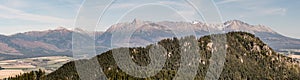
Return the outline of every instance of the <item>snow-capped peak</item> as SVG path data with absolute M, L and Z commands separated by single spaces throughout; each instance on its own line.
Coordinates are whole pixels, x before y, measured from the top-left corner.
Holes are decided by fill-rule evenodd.
M 242 21 L 238 20 L 230 20 L 232 21 L 228 21 L 224 23 L 224 25 L 226 28 L 226 30 L 231 31 L 245 31 L 253 33 L 254 32 L 264 32 L 277 33 L 268 27 L 261 25 L 251 25 Z
M 250 25 L 244 22 L 239 20 L 231 20 L 224 23 L 225 26 L 232 25 Z
M 195 21 L 197 20 L 193 21 L 192 20 L 192 24 L 197 24 L 201 22 L 199 21 Z

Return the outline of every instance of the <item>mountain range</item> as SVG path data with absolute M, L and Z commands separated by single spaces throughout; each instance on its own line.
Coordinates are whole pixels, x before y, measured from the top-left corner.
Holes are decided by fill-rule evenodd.
M 198 38 L 205 35 L 209 35 L 211 31 L 217 30 L 219 25 L 224 25 L 225 29 L 224 32 L 241 31 L 248 32 L 253 34 L 259 37 L 263 41 L 267 44 L 271 46 L 275 51 L 279 51 L 282 49 L 300 49 L 300 40 L 284 36 L 274 31 L 268 27 L 261 25 L 253 25 L 237 20 L 233 20 L 225 22 L 222 24 L 208 24 L 196 21 L 192 22 L 178 22 L 164 21 L 158 22 L 144 21 L 135 19 L 131 22 L 127 22 L 114 24 L 108 29 L 104 32 L 96 32 L 95 37 L 97 49 L 96 48 L 97 53 L 101 53 L 106 51 L 112 48 L 119 47 L 128 47 L 143 46 L 154 43 L 163 39 L 167 38 L 189 36 L 182 32 L 181 34 L 177 34 L 176 32 L 193 30 L 195 34 Z M 12 35 L 0 35 L 0 60 L 6 59 L 21 58 L 27 57 L 46 56 L 61 55 L 72 56 L 72 34 L 77 33 L 82 34 L 77 31 L 82 29 L 69 30 L 64 28 L 59 28 L 54 30 L 38 31 L 32 31 L 23 33 L 19 33 Z M 117 31 L 125 33 L 130 31 L 133 33 L 128 37 L 123 39 L 125 40 L 118 43 L 124 43 L 116 45 L 118 46 L 111 45 L 112 39 L 115 35 L 119 36 L 123 38 L 122 35 L 118 35 Z M 130 45 L 127 45 L 126 41 L 128 41 Z
M 150 43 L 153 43 L 165 38 L 186 36 L 187 35 L 178 36 L 178 34 L 173 33 L 175 32 L 193 30 L 197 36 L 197 37 L 201 37 L 205 35 L 209 35 L 211 31 L 213 31 L 217 30 L 219 25 L 221 24 L 209 24 L 198 22 L 172 22 L 168 21 L 156 22 L 144 21 L 136 19 L 130 23 L 121 23 L 113 25 L 108 30 L 104 32 L 102 36 L 98 37 L 97 42 L 98 40 L 99 44 L 104 43 L 110 43 L 111 36 L 114 32 L 118 32 L 130 29 L 130 28 L 134 27 L 135 30 L 131 37 L 131 41 L 130 43 L 136 46 L 144 46 Z M 220 25 L 224 25 L 225 29 L 224 30 L 225 32 L 240 31 L 251 33 L 257 36 L 269 45 L 276 50 L 283 49 L 300 49 L 300 41 L 299 39 L 295 39 L 284 36 L 276 32 L 270 28 L 266 26 L 260 25 L 251 25 L 247 23 L 237 20 L 230 20 L 232 21 L 228 21 Z M 106 37 L 110 36 L 109 38 Z

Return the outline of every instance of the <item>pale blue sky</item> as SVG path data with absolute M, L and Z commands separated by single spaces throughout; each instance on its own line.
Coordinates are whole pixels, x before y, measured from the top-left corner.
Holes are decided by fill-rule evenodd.
M 41 30 L 54 29 L 61 26 L 63 27 L 72 28 L 78 11 L 80 7 L 83 2 L 83 0 L 29 0 L 0 0 L 0 34 L 4 34 L 8 35 L 13 34 L 18 32 L 22 32 L 34 30 Z M 300 39 L 299 22 L 300 17 L 296 14 L 300 14 L 299 7 L 300 9 L 300 0 L 214 0 L 216 4 L 219 9 L 224 21 L 235 19 L 241 20 L 251 24 L 260 24 L 265 25 L 282 34 L 288 36 Z M 173 10 L 167 7 L 162 6 L 154 5 L 143 6 L 132 11 L 122 18 L 121 18 L 126 12 L 136 6 L 143 2 L 142 1 L 134 2 L 137 0 L 117 0 L 104 15 L 102 21 L 100 21 L 100 25 L 96 30 L 105 31 L 111 25 L 116 23 L 117 20 L 121 19 L 121 21 L 130 21 L 136 17 L 143 20 L 159 21 L 168 20 L 179 21 L 183 20 L 178 14 L 182 15 L 191 20 L 202 20 L 199 16 L 195 14 L 194 10 L 187 4 L 182 0 L 163 0 L 157 2 L 164 5 L 168 5 L 174 8 Z M 149 16 L 149 12 L 152 17 L 143 17 L 145 16 Z

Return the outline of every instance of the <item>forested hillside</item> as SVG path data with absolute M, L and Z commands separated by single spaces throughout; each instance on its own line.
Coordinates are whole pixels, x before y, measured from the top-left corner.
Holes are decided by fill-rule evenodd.
M 227 40 L 226 46 L 227 51 L 223 70 L 219 78 L 220 79 L 229 79 L 238 80 L 245 79 L 249 80 L 270 79 L 275 79 L 300 80 L 300 72 L 299 62 L 294 60 L 290 58 L 277 53 L 271 48 L 263 42 L 260 39 L 249 33 L 241 32 L 230 32 L 226 34 L 222 34 L 212 35 L 213 36 L 226 36 Z M 174 78 L 180 67 L 180 47 L 179 42 L 188 38 L 193 39 L 194 37 L 191 36 L 179 39 L 177 38 L 169 39 L 164 39 L 157 43 L 167 50 L 168 55 L 166 55 L 167 59 L 164 66 L 162 70 L 155 75 L 148 78 L 138 78 L 128 75 L 117 66 L 116 62 L 113 57 L 112 50 L 106 52 L 91 59 L 87 60 L 82 60 L 74 61 L 67 63 L 57 70 L 46 76 L 42 79 L 51 80 L 80 80 L 79 74 L 77 73 L 75 64 L 85 65 L 89 63 L 93 63 L 94 60 L 98 61 L 99 65 L 107 78 L 107 79 L 112 80 L 154 80 L 163 79 L 170 80 Z M 197 74 L 194 80 L 201 80 L 205 79 L 206 74 L 208 70 L 210 62 L 215 60 L 211 59 L 213 46 L 212 47 L 211 36 L 204 36 L 197 40 L 199 48 L 199 53 L 201 58 L 202 59 L 198 61 L 199 63 Z M 150 45 L 145 47 L 141 47 L 129 48 L 132 59 L 135 63 L 141 66 L 147 66 L 151 60 L 149 57 L 149 48 L 154 45 Z M 101 71 L 96 66 L 96 69 L 87 67 L 85 70 L 87 74 L 91 75 L 88 80 L 96 80 L 103 79 L 104 75 L 92 74 L 89 72 L 94 72 Z M 117 50 L 122 48 L 114 49 L 113 50 Z

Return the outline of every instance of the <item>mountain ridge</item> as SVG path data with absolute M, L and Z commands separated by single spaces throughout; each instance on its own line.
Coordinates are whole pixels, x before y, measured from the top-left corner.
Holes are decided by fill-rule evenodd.
M 296 49 L 300 49 L 299 43 L 300 39 L 295 39 L 288 37 L 286 37 L 274 31 L 270 28 L 266 26 L 260 25 L 251 25 L 242 21 L 238 20 L 233 20 L 227 21 L 222 24 L 208 24 L 200 22 L 182 22 L 162 21 L 158 22 L 144 21 L 139 20 L 140 25 L 139 23 L 138 25 L 130 24 L 135 21 L 129 22 L 119 23 L 114 25 L 105 32 L 103 33 L 106 38 L 112 38 L 108 36 L 110 36 L 114 34 L 114 32 L 123 31 L 132 31 L 127 29 L 132 29 L 136 31 L 132 35 L 138 34 L 142 34 L 149 33 L 147 34 L 154 33 L 161 33 L 160 35 L 153 35 L 156 37 L 152 37 L 142 40 L 146 40 L 146 42 L 141 42 L 146 44 L 136 44 L 142 46 L 148 44 L 156 42 L 154 41 L 158 41 L 160 40 L 158 39 L 175 37 L 175 35 L 173 31 L 186 31 L 190 30 L 186 28 L 192 28 L 195 32 L 198 38 L 199 37 L 210 34 L 210 31 L 219 31 L 216 26 L 220 26 L 224 25 L 225 29 L 225 32 L 240 31 L 248 32 L 256 35 L 261 38 L 261 39 L 272 47 L 277 51 L 280 49 L 289 49 L 291 48 Z M 98 44 L 102 44 L 109 43 L 110 39 L 105 40 L 105 38 L 98 37 L 97 41 L 101 42 Z M 138 37 L 138 38 L 142 38 L 145 36 L 130 36 L 133 38 Z M 159 28 L 156 29 L 154 28 L 158 26 L 162 26 L 163 27 L 159 27 L 163 30 L 159 30 Z M 133 44 L 139 42 L 130 42 Z M 133 40 L 131 41 L 139 41 L 137 40 L 131 39 Z M 157 36 L 162 37 L 157 39 L 156 38 L 158 37 Z M 180 37 L 182 36 L 177 36 Z M 288 41 L 290 42 L 285 42 Z
M 238 20 L 233 20 L 227 21 L 222 24 L 208 24 L 196 21 L 192 22 L 183 22 L 163 21 L 157 22 L 145 21 L 136 19 L 131 22 L 118 23 L 113 25 L 108 29 L 104 32 L 94 32 L 96 41 L 97 53 L 101 53 L 106 51 L 111 47 L 111 43 L 112 35 L 116 32 L 122 31 L 124 32 L 133 31 L 132 36 L 128 39 L 130 44 L 133 46 L 144 46 L 161 40 L 167 38 L 187 36 L 187 35 L 176 36 L 174 32 L 179 31 L 188 31 L 194 29 L 196 37 L 201 37 L 205 35 L 210 35 L 210 30 L 216 30 L 217 26 L 225 25 L 225 32 L 240 31 L 248 32 L 254 34 L 259 37 L 277 51 L 280 51 L 280 49 L 300 49 L 300 39 L 297 39 L 286 37 L 280 34 L 265 26 L 261 25 L 252 25 L 242 21 Z M 0 54 L 5 56 L 1 58 L 8 59 L 14 56 L 14 58 L 23 57 L 22 55 L 29 55 L 24 57 L 33 56 L 31 57 L 38 56 L 59 55 L 63 55 L 72 56 L 72 34 L 75 33 L 83 34 L 80 32 L 84 32 L 84 30 L 77 28 L 73 30 L 66 29 L 61 27 L 53 30 L 37 31 L 32 31 L 21 33 L 17 33 L 13 35 L 5 36 L 7 35 L 0 35 L 0 47 L 5 48 L 5 50 L 0 50 Z M 35 44 L 35 46 L 26 47 L 25 45 L 29 45 L 30 44 Z M 10 57 L 4 57 L 8 55 Z M 19 56 L 14 55 L 18 54 Z

